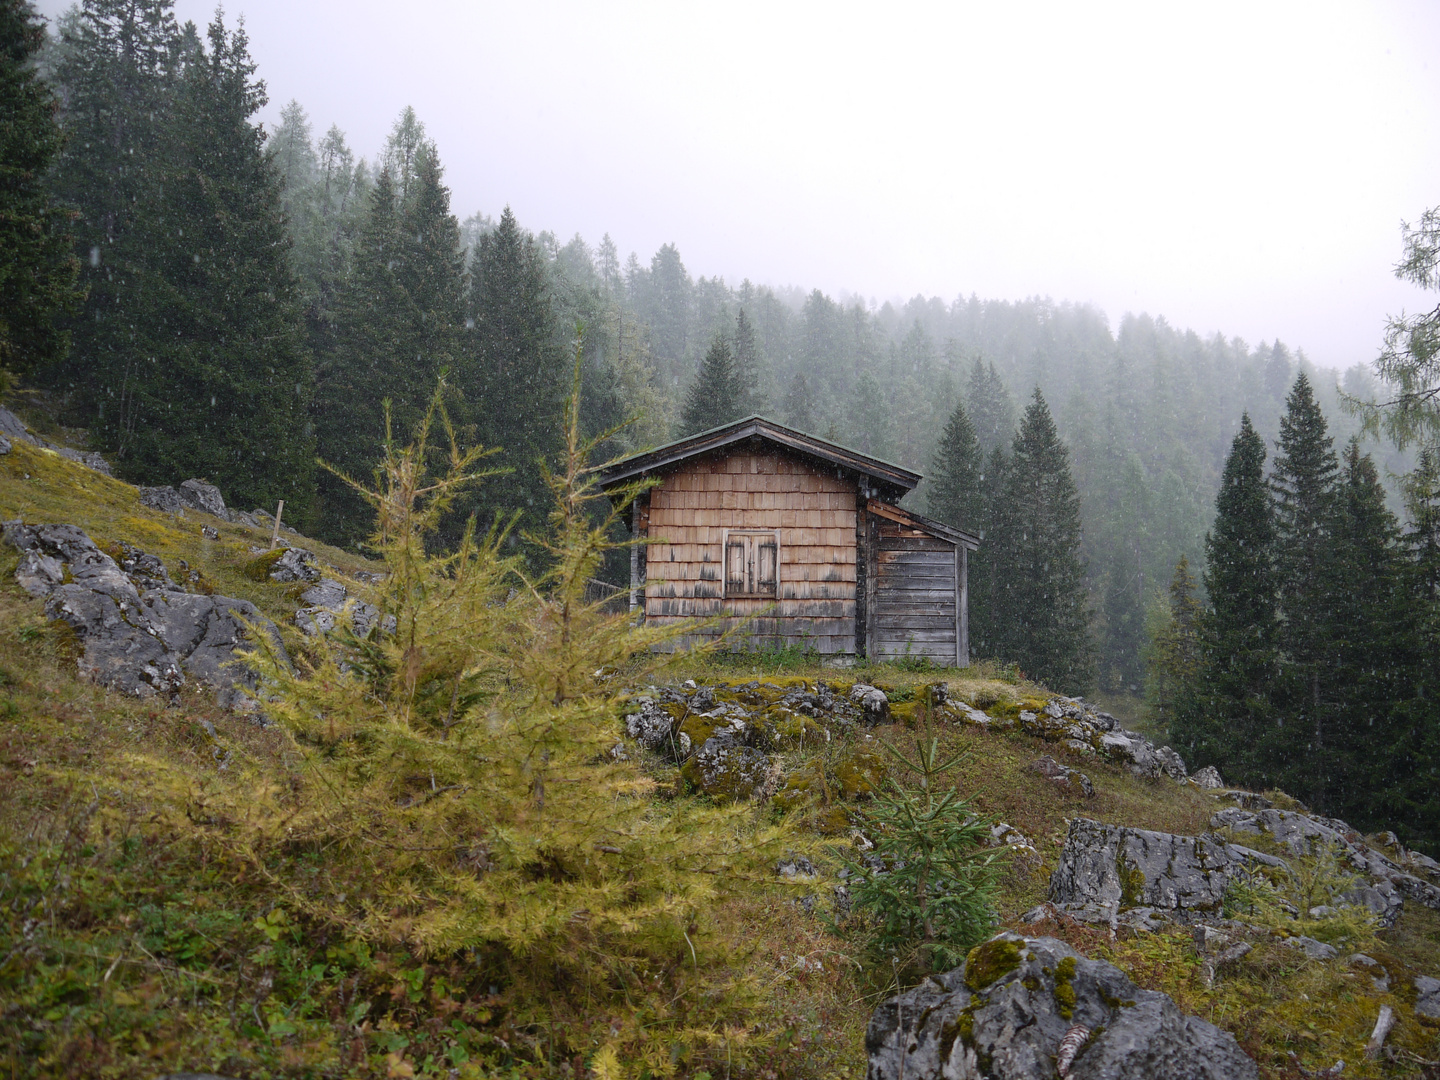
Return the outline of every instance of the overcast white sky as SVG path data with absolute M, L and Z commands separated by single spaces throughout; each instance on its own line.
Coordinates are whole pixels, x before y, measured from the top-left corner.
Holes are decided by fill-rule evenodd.
M 400 109 L 412 104 L 438 145 L 458 216 L 512 206 L 525 226 L 598 241 L 604 232 L 645 261 L 662 242 L 676 242 L 691 273 L 859 293 L 883 301 L 921 293 L 1018 299 L 1035 294 L 1098 304 L 1115 323 L 1126 310 L 1162 314 L 1178 326 L 1300 346 L 1320 365 L 1342 367 L 1374 357 L 1386 313 L 1435 303 L 1393 279 L 1401 223 L 1440 201 L 1440 3 L 1321 3 L 966 4 L 466 2 L 459 0 L 230 0 L 227 18 L 243 14 L 271 99 L 267 121 L 292 97 L 304 104 L 318 133 L 337 122 L 357 152 L 373 158 Z M 176 13 L 203 25 L 214 12 L 210 0 L 177 0 Z M 68 4 L 41 0 L 50 16 Z

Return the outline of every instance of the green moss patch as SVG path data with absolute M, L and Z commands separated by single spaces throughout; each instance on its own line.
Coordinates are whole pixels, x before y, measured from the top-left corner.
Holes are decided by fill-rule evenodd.
M 995 939 L 974 947 L 967 955 L 964 979 L 966 986 L 977 992 L 992 984 L 1005 975 L 1019 967 L 1021 960 L 1021 943 L 1006 939 Z

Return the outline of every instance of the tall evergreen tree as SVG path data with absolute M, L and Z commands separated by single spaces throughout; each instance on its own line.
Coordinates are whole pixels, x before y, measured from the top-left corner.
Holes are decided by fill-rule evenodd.
M 1282 617 L 1278 641 L 1282 665 L 1279 686 L 1285 728 L 1278 750 L 1285 763 L 1284 782 L 1289 789 L 1324 806 L 1327 779 L 1334 765 L 1328 720 L 1332 709 L 1324 694 L 1327 669 L 1334 659 L 1333 604 L 1337 590 L 1344 585 L 1335 577 L 1334 536 L 1338 464 L 1326 423 L 1307 377 L 1302 371 L 1290 392 L 1280 426 L 1280 440 L 1271 481 L 1275 506 L 1277 579 Z
M 1381 823 L 1372 810 L 1374 790 L 1392 779 L 1385 763 L 1397 740 L 1391 729 L 1395 709 L 1410 693 L 1415 670 L 1422 661 L 1414 607 L 1407 593 L 1399 524 L 1386 505 L 1386 498 L 1371 456 L 1361 453 L 1357 439 L 1351 438 L 1343 453 L 1336 494 L 1331 576 L 1337 587 L 1327 602 L 1329 658 L 1321 682 L 1329 766 L 1323 783 L 1328 812 L 1351 819 Z
M 974 532 L 979 530 L 984 503 L 981 477 L 984 471 L 984 458 L 974 429 L 962 403 L 957 401 L 943 432 L 931 468 L 931 483 L 927 496 L 927 512 L 932 516 L 955 527 Z
M 852 390 L 848 418 L 847 435 L 843 441 L 866 454 L 881 458 L 889 457 L 892 449 L 886 404 L 883 390 L 878 381 L 868 371 L 861 374 Z
M 35 57 L 44 41 L 44 30 L 28 0 L 0 0 L 0 394 L 3 390 L 4 370 L 19 376 L 64 357 L 70 337 L 57 320 L 75 309 L 80 299 L 75 286 L 79 268 L 70 231 L 71 214 L 53 201 L 46 185 L 46 175 L 62 146 L 54 95 L 35 73 Z
M 67 359 L 51 364 L 43 374 L 47 382 L 67 395 L 72 422 L 90 426 L 104 413 L 124 412 L 129 384 L 152 362 L 144 339 L 153 301 L 143 282 L 156 238 L 138 219 L 146 217 L 162 231 L 167 227 L 153 215 L 163 186 L 167 133 L 172 117 L 175 88 L 184 58 L 200 47 L 192 32 L 182 33 L 173 16 L 173 0 L 83 0 L 76 17 L 67 20 L 55 78 L 63 103 L 62 124 L 66 138 L 52 178 L 57 198 L 79 211 L 73 227 L 87 301 L 70 325 L 73 346 Z
M 993 361 L 987 364 L 978 355 L 974 358 L 969 375 L 965 395 L 968 413 L 974 426 L 982 450 L 988 453 L 1009 443 L 1015 430 L 1015 413 L 1013 400 L 997 372 Z
M 142 264 L 132 267 L 137 322 L 132 334 L 137 345 L 106 407 L 93 432 L 119 457 L 125 474 L 137 480 L 165 482 L 196 475 L 211 479 L 235 504 L 269 506 L 283 497 L 295 523 L 308 526 L 314 491 L 314 444 L 307 417 L 313 386 L 311 359 L 305 342 L 298 284 L 292 271 L 282 215 L 280 180 L 263 148 L 263 132 L 251 119 L 266 101 L 242 28 L 229 33 L 218 16 L 207 29 L 208 48 L 194 53 L 183 71 L 166 122 L 162 179 L 134 229 L 149 245 Z
M 969 557 L 970 626 L 972 649 L 979 657 L 1002 658 L 1005 637 L 1003 632 L 1010 626 L 1010 614 L 1006 606 L 1008 597 L 1001 584 L 1006 551 L 1005 538 L 1013 534 L 1015 509 L 1006 502 L 1009 462 L 1001 445 L 991 450 L 979 477 L 980 507 L 974 530 L 981 540 L 980 548 Z
M 793 429 L 808 433 L 813 432 L 816 424 L 816 419 L 812 405 L 809 383 L 803 371 L 797 371 L 791 380 L 787 389 L 783 406 L 785 424 Z
M 1264 472 L 1266 447 L 1245 413 L 1224 467 L 1213 528 L 1206 538 L 1205 584 L 1211 607 L 1201 623 L 1201 663 L 1192 693 L 1178 705 L 1170 736 L 1200 765 L 1213 764 L 1234 781 L 1265 785 L 1271 772 L 1270 750 L 1275 740 L 1270 692 L 1277 669 L 1278 612 L 1273 511 Z
M 689 391 L 677 434 L 681 436 L 693 434 L 729 423 L 746 415 L 743 406 L 743 389 L 739 381 L 735 360 L 728 342 L 723 336 L 717 334 L 701 363 Z
M 1200 638 L 1203 609 L 1195 595 L 1195 579 L 1190 571 L 1188 558 L 1182 555 L 1176 565 L 1169 588 L 1162 625 L 1156 628 L 1146 656 L 1146 702 L 1154 720 L 1168 730 L 1182 705 L 1192 695 L 1202 664 L 1202 646 Z
M 1003 592 L 1004 621 L 997 634 L 1004 659 L 1016 661 L 1026 673 L 1066 692 L 1087 690 L 1094 682 L 1094 658 L 1085 585 L 1085 568 L 1080 556 L 1082 532 L 1079 496 L 1070 471 L 1068 452 L 1061 441 L 1046 403 L 1038 387 L 1015 435 L 1008 473 L 1005 500 L 1009 507 L 1008 535 L 987 537 L 999 553 L 996 569 L 998 591 Z
M 750 415 L 762 412 L 762 397 L 760 363 L 754 326 L 742 306 L 737 315 L 734 339 L 735 374 L 740 397 L 739 404 L 742 415 Z
M 483 523 L 497 513 L 520 512 L 524 526 L 540 527 L 549 500 L 540 465 L 558 452 L 563 402 L 568 388 L 566 351 L 555 323 L 548 269 L 535 241 L 521 227 L 507 206 L 494 230 L 480 237 L 472 270 L 471 317 L 473 332 L 468 334 L 458 387 L 466 402 L 463 413 L 479 444 L 502 449 L 495 462 L 512 471 L 485 484 L 472 508 L 480 512 Z

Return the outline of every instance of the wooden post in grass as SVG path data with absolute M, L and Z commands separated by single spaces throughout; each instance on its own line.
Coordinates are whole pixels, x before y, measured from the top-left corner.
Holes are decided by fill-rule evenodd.
M 279 500 L 275 516 L 274 525 L 270 547 L 273 550 L 279 543 L 279 533 L 281 525 L 281 517 L 283 513 L 284 500 Z

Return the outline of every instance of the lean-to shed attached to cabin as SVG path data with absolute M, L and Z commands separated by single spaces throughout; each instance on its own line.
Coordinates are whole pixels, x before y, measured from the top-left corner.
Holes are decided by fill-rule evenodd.
M 975 536 L 901 508 L 898 503 L 922 478 L 917 473 L 754 416 L 617 462 L 603 479 L 609 489 L 647 477 L 659 481 L 631 507 L 631 529 L 649 543 L 632 549 L 630 604 L 646 621 L 753 617 L 745 636 L 756 648 L 797 645 L 825 654 L 850 654 L 880 659 L 911 655 L 964 666 L 969 662 L 967 574 L 968 554 L 979 546 Z

